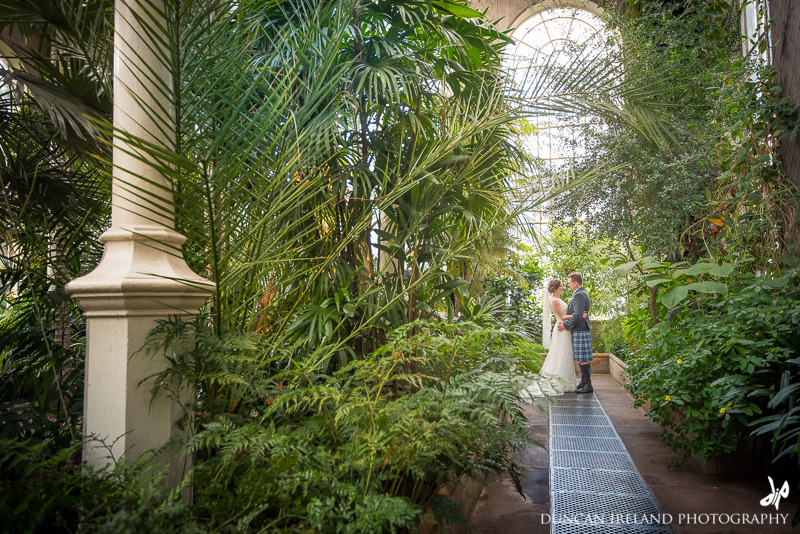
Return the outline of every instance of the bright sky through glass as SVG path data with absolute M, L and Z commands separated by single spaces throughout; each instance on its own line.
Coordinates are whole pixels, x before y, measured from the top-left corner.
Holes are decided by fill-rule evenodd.
M 511 34 L 516 42 L 507 48 L 505 64 L 513 73 L 515 84 L 524 90 L 533 85 L 538 77 L 537 72 L 547 66 L 567 66 L 606 53 L 610 35 L 600 17 L 581 9 L 567 8 L 556 8 L 542 11 L 526 20 Z M 585 151 L 581 129 L 590 124 L 597 128 L 605 128 L 595 117 L 561 117 L 549 114 L 545 115 L 532 115 L 527 117 L 532 131 L 522 138 L 523 145 L 542 163 L 543 170 L 557 172 L 567 170 L 573 160 L 583 157 Z M 534 211 L 527 213 L 524 217 L 536 233 L 548 234 L 547 222 L 551 221 L 549 201 Z
M 605 48 L 609 36 L 601 19 L 585 10 L 566 8 L 544 10 L 529 18 L 512 33 L 515 43 L 509 47 L 507 64 L 513 69 L 515 81 L 521 86 L 525 86 L 532 78 L 529 69 L 551 65 L 566 65 L 579 60 L 582 54 L 584 58 L 587 50 L 592 50 L 594 54 Z M 580 140 L 577 136 L 577 120 L 573 117 L 568 120 L 548 116 L 531 118 L 531 124 L 537 131 L 525 140 L 533 154 L 553 167 L 560 168 L 570 159 L 581 156 L 582 151 Z

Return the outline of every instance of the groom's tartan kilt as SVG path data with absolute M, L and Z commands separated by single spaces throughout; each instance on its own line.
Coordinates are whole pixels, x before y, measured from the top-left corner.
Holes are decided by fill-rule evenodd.
M 573 348 L 573 360 L 577 362 L 589 362 L 593 360 L 593 356 L 591 340 L 591 331 L 571 331 L 571 336 Z

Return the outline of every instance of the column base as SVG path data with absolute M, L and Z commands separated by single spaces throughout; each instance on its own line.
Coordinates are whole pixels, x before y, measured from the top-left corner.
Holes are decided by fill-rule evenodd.
M 159 449 L 171 441 L 185 441 L 185 433 L 175 425 L 184 414 L 185 406 L 161 393 L 152 399 L 148 377 L 165 369 L 168 363 L 164 355 L 147 355 L 139 352 L 157 321 L 172 316 L 195 316 L 214 288 L 214 284 L 193 273 L 184 260 L 180 248 L 185 238 L 173 230 L 158 226 L 136 226 L 110 229 L 100 237 L 106 248 L 100 263 L 90 274 L 68 283 L 65 290 L 78 302 L 87 320 L 84 414 L 84 436 L 104 443 L 88 441 L 84 447 L 84 462 L 99 469 L 123 456 L 133 461 L 149 450 Z M 183 458 L 168 455 L 164 461 L 170 465 L 170 485 L 177 485 L 183 474 Z M 193 391 L 184 391 L 185 403 L 191 402 Z

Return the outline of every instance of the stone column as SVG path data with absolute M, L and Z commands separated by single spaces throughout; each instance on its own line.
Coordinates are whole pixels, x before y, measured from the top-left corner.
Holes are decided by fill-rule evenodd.
M 167 366 L 164 356 L 137 353 L 159 318 L 195 315 L 208 297 L 213 285 L 190 270 L 183 258 L 181 246 L 186 239 L 174 230 L 174 209 L 170 183 L 156 157 L 146 154 L 144 150 L 172 149 L 176 133 L 175 111 L 169 62 L 164 60 L 170 41 L 157 29 L 166 26 L 168 20 L 160 0 L 117 0 L 115 17 L 114 90 L 114 129 L 112 199 L 112 227 L 99 238 L 105 247 L 101 262 L 93 272 L 68 284 L 67 290 L 84 312 L 87 324 L 84 424 L 84 435 L 104 440 L 106 447 L 90 441 L 84 448 L 84 462 L 100 468 L 115 458 L 136 459 L 148 450 L 162 447 L 171 440 L 183 438 L 174 422 L 182 415 L 181 406 L 162 394 L 151 401 L 150 383 L 139 383 Z M 170 484 L 176 484 L 183 475 L 183 465 L 170 457 Z

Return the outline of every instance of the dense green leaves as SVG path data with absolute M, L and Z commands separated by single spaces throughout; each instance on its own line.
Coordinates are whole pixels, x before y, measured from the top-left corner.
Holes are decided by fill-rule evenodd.
M 582 274 L 586 288 L 592 299 L 592 313 L 594 317 L 601 316 L 612 317 L 625 311 L 625 298 L 636 285 L 639 273 L 621 269 L 616 270 L 609 268 L 609 258 L 618 256 L 623 245 L 620 241 L 593 233 L 590 225 L 579 223 L 574 225 L 560 224 L 553 225 L 548 245 L 549 260 L 548 264 L 549 276 L 560 279 L 566 286 L 566 278 L 571 274 L 577 272 Z
M 619 32 L 618 48 L 609 50 L 614 57 L 612 61 L 625 65 L 626 76 L 636 82 L 660 110 L 660 120 L 671 133 L 666 142 L 655 146 L 647 132 L 623 121 L 607 122 L 600 126 L 591 124 L 584 129 L 581 137 L 586 139 L 587 160 L 578 167 L 591 166 L 608 159 L 613 162 L 610 171 L 558 198 L 555 206 L 558 217 L 565 220 L 590 220 L 592 226 L 600 235 L 619 240 L 631 249 L 640 248 L 646 254 L 669 260 L 682 259 L 686 253 L 700 255 L 696 244 L 685 244 L 684 231 L 709 211 L 704 191 L 725 167 L 716 154 L 718 133 L 712 127 L 718 119 L 717 102 L 707 89 L 710 78 L 716 75 L 716 68 L 724 72 L 738 53 L 735 8 L 728 7 L 715 21 L 735 30 L 729 39 L 710 42 L 703 38 L 706 22 L 693 11 L 696 3 L 689 10 L 672 13 L 659 2 L 640 4 L 638 14 L 609 17 L 609 24 Z
M 465 476 L 478 479 L 481 472 L 508 470 L 516 479 L 520 468 L 507 454 L 523 445 L 527 439 L 517 391 L 525 378 L 508 371 L 517 363 L 524 341 L 515 335 L 469 322 L 454 324 L 417 322 L 396 330 L 371 358 L 353 361 L 328 375 L 314 358 L 297 359 L 262 336 L 216 336 L 183 322 L 165 322 L 150 342 L 166 348 L 169 354 L 189 336 L 198 343 L 190 358 L 177 357 L 170 368 L 157 377 L 154 384 L 168 384 L 175 380 L 203 384 L 203 393 L 190 415 L 198 431 L 188 442 L 188 449 L 203 460 L 194 467 L 195 503 L 189 515 L 216 531 L 231 529 L 256 530 L 266 523 L 276 530 L 300 527 L 327 532 L 371 532 L 413 529 L 430 507 L 434 522 L 463 520 L 451 501 L 438 491 Z M 221 412 L 219 398 L 227 398 L 231 403 Z M 222 369 L 232 379 L 220 380 Z M 214 397 L 206 394 L 213 387 Z
M 497 308 L 480 294 L 476 273 L 508 250 L 508 230 L 521 207 L 511 207 L 511 177 L 524 171 L 529 159 L 513 144 L 517 116 L 500 62 L 500 48 L 509 41 L 464 2 L 372 1 L 359 0 L 221 2 L 166 2 L 169 17 L 162 60 L 169 74 L 161 78 L 146 68 L 140 74 L 173 98 L 177 129 L 165 149 L 127 138 L 168 177 L 175 200 L 177 229 L 187 237 L 186 262 L 213 281 L 216 288 L 198 327 L 165 320 L 136 358 L 163 351 L 171 368 L 143 383 L 177 400 L 176 380 L 195 394 L 196 403 L 182 408 L 194 434 L 187 447 L 195 456 L 193 506 L 178 506 L 172 495 L 158 506 L 159 491 L 148 491 L 139 474 L 117 467 L 118 486 L 93 485 L 82 502 L 72 488 L 91 480 L 74 473 L 62 478 L 38 463 L 31 472 L 55 482 L 35 495 L 45 499 L 62 484 L 68 501 L 94 506 L 93 496 L 106 488 L 110 502 L 96 507 L 98 514 L 63 519 L 72 528 L 158 531 L 164 523 L 216 532 L 307 529 L 322 532 L 371 532 L 413 530 L 430 507 L 437 522 L 462 520 L 440 488 L 486 471 L 520 472 L 510 454 L 526 440 L 517 403 L 521 377 L 509 371 L 522 357 L 534 363 L 529 344 L 492 328 Z M 53 230 L 66 223 L 64 199 L 72 215 L 95 199 L 104 208 L 71 238 L 69 277 L 80 275 L 95 258 L 88 255 L 106 215 L 108 146 L 107 105 L 110 101 L 110 5 L 100 2 L 62 5 L 45 0 L 8 7 L 9 19 L 29 32 L 47 31 L 58 57 L 76 56 L 39 70 L 14 71 L 27 105 L 5 109 L 22 133 L 2 140 L 7 169 L 24 157 L 11 207 L 47 206 L 18 225 L 36 246 L 6 288 L 40 291 L 51 278 L 46 273 Z M 19 363 L 51 387 L 35 390 L 42 413 L 9 433 L 55 438 L 54 428 L 32 425 L 49 417 L 64 363 L 38 344 L 22 355 L 27 336 L 5 346 L 3 363 Z M 2 395 L 26 400 L 4 376 Z M 80 360 L 69 385 L 80 391 Z M 30 293 L 31 305 L 43 306 L 42 293 Z M 29 326 L 50 326 L 42 313 Z M 61 33 L 71 29 L 69 53 Z M 70 411 L 79 410 L 79 401 L 68 397 Z M 79 142 L 92 150 L 77 157 Z M 156 123 L 161 109 L 146 109 Z M 16 294 L 8 303 L 23 305 Z
M 713 285 L 714 292 L 699 294 L 684 304 L 685 308 L 648 331 L 642 349 L 628 360 L 631 379 L 629 386 L 639 405 L 650 402 L 649 417 L 664 426 L 666 441 L 686 457 L 694 453 L 704 458 L 737 449 L 742 435 L 751 432 L 750 426 L 755 425 L 758 432 L 776 436 L 776 451 L 786 455 L 788 443 L 795 437 L 796 416 L 787 400 L 795 394 L 795 366 L 800 347 L 797 333 L 800 326 L 800 298 L 797 272 L 791 269 L 777 279 L 744 275 L 740 281 L 729 282 L 726 293 Z M 711 282 L 698 282 L 670 289 L 675 290 Z M 667 292 L 662 301 L 666 306 Z

